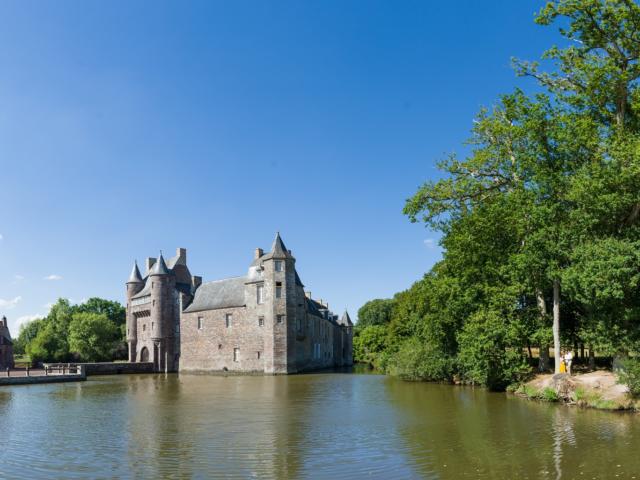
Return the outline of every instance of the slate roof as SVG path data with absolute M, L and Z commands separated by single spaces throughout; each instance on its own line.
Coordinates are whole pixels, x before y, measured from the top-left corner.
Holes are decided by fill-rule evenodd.
M 318 303 L 311 299 L 307 298 L 306 300 L 308 313 L 320 317 L 322 317 L 322 315 L 318 308 Z
M 152 294 L 151 293 L 151 282 L 149 278 L 150 277 L 146 277 L 145 284 L 142 290 L 133 296 L 132 298 L 137 298 Z
M 347 311 L 345 309 L 345 311 L 339 323 L 342 325 L 349 326 L 353 326 L 353 324 Z
M 291 258 L 292 256 L 282 240 L 278 231 L 272 245 L 271 250 L 268 254 L 261 257 L 260 260 L 264 260 L 274 258 Z
M 195 312 L 206 310 L 245 306 L 244 292 L 246 277 L 236 277 L 232 278 L 214 281 L 204 283 L 196 290 L 193 301 L 185 311 L 186 313 Z
M 137 263 L 138 262 L 134 262 L 134 265 L 131 274 L 127 283 L 141 283 L 143 282 L 142 277 L 138 268 Z
M 153 266 L 149 275 L 151 276 L 156 275 L 166 275 L 170 273 L 168 269 L 167 265 L 161 253 L 160 256 L 158 260 Z

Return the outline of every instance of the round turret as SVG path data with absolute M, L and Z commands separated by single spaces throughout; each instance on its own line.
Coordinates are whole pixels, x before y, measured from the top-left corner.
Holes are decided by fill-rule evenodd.
M 175 280 L 172 276 L 161 253 L 158 261 L 154 265 L 149 275 L 151 283 L 151 338 L 155 340 L 161 340 L 166 336 L 170 336 L 172 327 L 171 323 L 174 317 L 173 304 L 173 293 Z

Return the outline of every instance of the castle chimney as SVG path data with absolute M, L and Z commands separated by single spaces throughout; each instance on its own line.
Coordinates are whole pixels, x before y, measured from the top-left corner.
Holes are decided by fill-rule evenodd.
M 311 295 L 311 291 L 306 291 L 305 294 L 306 298 L 310 299 L 312 298 Z
M 157 259 L 153 257 L 147 257 L 145 264 L 147 274 L 149 274 L 151 270 L 151 269 L 156 262 Z
M 0 320 L 0 327 L 7 327 L 7 320 L 6 316 L 2 316 L 2 318 Z
M 182 259 L 185 264 L 186 264 L 187 260 L 187 250 L 184 248 L 177 248 L 176 253 L 177 256 L 181 259 Z
M 254 254 L 254 259 L 258 259 L 264 255 L 264 252 L 262 248 L 256 248 Z
M 202 283 L 202 277 L 200 276 L 192 276 L 192 285 L 195 291 Z

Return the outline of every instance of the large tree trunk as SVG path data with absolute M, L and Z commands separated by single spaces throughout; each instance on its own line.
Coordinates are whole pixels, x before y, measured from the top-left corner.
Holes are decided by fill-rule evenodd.
M 560 281 L 556 278 L 553 283 L 553 329 L 555 373 L 560 373 L 561 354 L 560 352 L 561 348 L 560 341 Z
M 539 372 L 545 372 L 549 367 L 549 344 L 541 344 L 539 348 L 539 357 L 538 368 Z M 545 300 L 542 291 L 538 289 L 536 292 L 536 298 L 540 316 L 541 320 L 541 325 L 545 325 L 547 318 L 547 309 Z

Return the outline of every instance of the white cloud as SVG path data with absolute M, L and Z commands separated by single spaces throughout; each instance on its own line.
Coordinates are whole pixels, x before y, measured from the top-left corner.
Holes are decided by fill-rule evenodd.
M 424 240 L 424 244 L 427 248 L 432 249 L 436 248 L 438 246 L 436 240 L 431 238 L 429 238 Z
M 14 275 L 14 279 L 17 281 L 21 281 L 25 279 L 26 278 L 22 275 Z
M 1 233 L 0 236 L 0 241 L 4 239 L 3 235 Z
M 39 315 L 35 314 L 37 315 L 27 315 L 19 317 L 13 322 L 15 330 L 17 330 L 16 333 L 12 332 L 12 337 L 17 336 L 17 332 L 18 333 L 21 326 L 26 324 L 36 319 L 43 318 L 43 315 Z
M 21 295 L 9 300 L 0 299 L 0 308 L 13 309 L 22 299 Z
M 57 281 L 62 280 L 63 277 L 59 275 L 55 274 L 51 274 L 51 275 L 44 277 L 44 280 L 53 281 Z
M 55 304 L 55 302 L 51 302 L 46 304 L 43 306 L 48 313 Z

